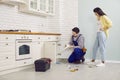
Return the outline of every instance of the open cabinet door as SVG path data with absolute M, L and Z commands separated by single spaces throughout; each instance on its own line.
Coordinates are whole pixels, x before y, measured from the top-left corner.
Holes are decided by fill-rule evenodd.
M 56 63 L 56 42 L 45 42 L 44 51 L 44 57 L 49 58 L 52 60 L 52 63 Z

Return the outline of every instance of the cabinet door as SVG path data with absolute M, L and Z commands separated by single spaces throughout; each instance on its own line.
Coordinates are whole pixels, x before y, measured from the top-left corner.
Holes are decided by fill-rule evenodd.
M 39 2 L 39 11 L 44 12 L 46 12 L 46 0 L 38 0 Z
M 38 0 L 29 0 L 29 9 L 33 11 L 37 11 L 38 9 Z
M 49 58 L 51 59 L 53 63 L 56 63 L 56 42 L 45 42 L 44 51 L 44 57 Z
M 51 14 L 52 15 L 54 14 L 54 10 L 55 6 L 54 8 L 55 2 L 54 0 L 47 0 L 47 13 Z
M 34 61 L 41 58 L 43 55 L 43 42 L 42 42 L 36 41 L 38 42 L 33 42 L 32 51 L 33 57 L 33 61 Z

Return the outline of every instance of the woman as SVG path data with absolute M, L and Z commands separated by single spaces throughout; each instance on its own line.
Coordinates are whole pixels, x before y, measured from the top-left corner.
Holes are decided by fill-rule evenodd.
M 74 50 L 70 56 L 69 55 L 68 62 L 70 63 L 74 63 L 79 64 L 81 59 L 83 64 L 84 60 L 85 62 L 85 57 L 84 59 L 85 51 L 84 53 L 82 49 L 84 46 L 84 38 L 82 34 L 79 34 L 79 28 L 75 27 L 72 29 L 72 34 L 71 39 L 69 43 L 70 46 L 68 47 L 74 48 Z
M 108 31 L 111 26 L 112 26 L 112 22 L 111 21 L 107 16 L 103 11 L 101 11 L 103 10 L 98 7 L 96 7 L 93 11 L 95 14 L 97 18 L 98 22 L 98 28 L 96 40 L 94 45 L 93 50 L 92 58 L 91 62 L 95 62 L 97 52 L 98 48 L 99 48 L 101 55 L 101 63 L 96 65 L 97 66 L 104 66 L 105 64 L 105 52 L 106 40 L 108 36 Z

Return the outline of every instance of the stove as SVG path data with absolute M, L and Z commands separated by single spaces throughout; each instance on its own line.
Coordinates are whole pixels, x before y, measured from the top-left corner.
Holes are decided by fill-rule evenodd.
M 15 30 L 11 29 L 9 30 L 0 30 L 0 32 L 31 32 L 31 30 L 19 29 Z

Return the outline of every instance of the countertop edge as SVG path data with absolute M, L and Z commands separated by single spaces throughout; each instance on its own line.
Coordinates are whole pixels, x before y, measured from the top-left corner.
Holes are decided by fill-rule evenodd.
M 59 33 L 51 33 L 47 32 L 49 33 L 45 32 L 0 32 L 0 34 L 20 34 L 33 35 L 62 35 Z

